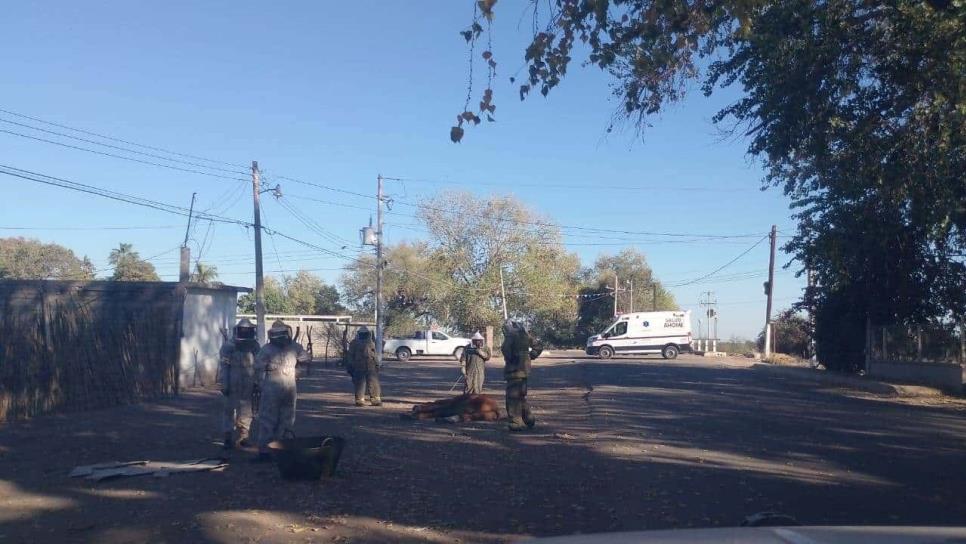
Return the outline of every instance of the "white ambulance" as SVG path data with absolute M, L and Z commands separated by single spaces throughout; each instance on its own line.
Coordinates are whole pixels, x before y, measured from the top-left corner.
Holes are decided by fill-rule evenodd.
M 692 352 L 691 342 L 692 340 L 690 311 L 666 311 L 662 312 L 642 312 L 620 315 L 617 320 L 600 334 L 592 336 L 586 341 L 586 354 L 596 355 L 603 359 L 611 358 L 616 354 L 660 354 L 666 359 L 675 359 L 680 352 Z

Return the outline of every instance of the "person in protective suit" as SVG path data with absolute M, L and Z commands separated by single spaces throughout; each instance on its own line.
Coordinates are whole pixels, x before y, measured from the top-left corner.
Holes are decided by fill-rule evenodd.
M 224 447 L 231 450 L 237 444 L 247 447 L 249 443 L 249 433 L 253 418 L 253 409 L 252 404 L 255 369 L 255 358 L 260 346 L 255 338 L 256 325 L 247 319 L 243 319 L 234 327 L 232 337 L 226 339 L 220 350 L 220 358 L 222 382 L 222 392 L 224 396 L 224 407 L 222 428 L 224 435 Z
M 527 384 L 531 368 L 531 354 L 532 340 L 528 332 L 523 324 L 512 320 L 507 320 L 503 328 L 504 338 L 501 349 L 505 362 L 504 374 L 506 381 L 506 404 L 509 431 L 519 431 L 534 427 L 536 423 L 527 400 Z
M 255 373 L 260 395 L 257 419 L 257 439 L 259 450 L 258 460 L 269 460 L 268 444 L 283 437 L 287 432 L 293 432 L 296 410 L 296 364 L 310 361 L 310 355 L 297 343 L 292 340 L 291 328 L 278 319 L 268 332 L 269 343 L 261 348 L 255 360 Z
M 368 389 L 371 406 L 381 406 L 381 389 L 374 341 L 367 327 L 363 326 L 359 329 L 355 338 L 350 342 L 348 350 L 348 361 L 347 370 L 351 377 L 354 387 L 355 402 L 356 406 L 365 406 L 366 394 Z
M 460 361 L 464 378 L 465 378 L 464 389 L 464 394 L 481 394 L 483 390 L 485 375 L 485 362 L 489 360 L 491 356 L 490 350 L 484 344 L 484 337 L 477 331 L 471 339 L 471 343 L 465 347 L 460 357 Z

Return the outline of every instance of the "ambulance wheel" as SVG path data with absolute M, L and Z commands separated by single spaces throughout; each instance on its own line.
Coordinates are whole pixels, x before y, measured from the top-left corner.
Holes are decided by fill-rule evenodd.
M 679 351 L 677 347 L 673 345 L 669 345 L 664 347 L 662 351 L 662 356 L 666 359 L 675 359 L 678 355 Z
M 614 349 L 610 346 L 604 346 L 600 347 L 599 352 L 599 357 L 602 359 L 611 359 L 614 355 Z
M 454 350 L 454 351 L 453 355 L 458 362 L 461 358 L 464 351 L 464 347 L 459 347 Z
M 406 347 L 401 347 L 396 350 L 395 354 L 397 359 L 401 362 L 405 362 L 409 360 L 412 354 L 410 349 Z

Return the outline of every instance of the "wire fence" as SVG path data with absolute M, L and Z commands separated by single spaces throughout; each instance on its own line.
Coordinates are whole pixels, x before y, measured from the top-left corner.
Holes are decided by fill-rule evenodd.
M 952 363 L 966 364 L 966 342 L 963 325 L 948 321 L 931 323 L 919 326 L 892 325 L 870 325 L 868 332 L 868 342 L 870 358 L 875 361 L 906 362 L 910 363 L 921 362 Z

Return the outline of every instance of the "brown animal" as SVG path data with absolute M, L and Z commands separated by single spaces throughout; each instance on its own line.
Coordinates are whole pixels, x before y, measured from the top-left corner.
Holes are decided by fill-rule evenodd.
M 410 414 L 403 416 L 408 419 L 423 420 L 447 418 L 457 416 L 461 422 L 478 421 L 498 421 L 501 417 L 498 404 L 491 398 L 484 394 L 463 394 L 458 396 L 427 403 L 414 405 Z

